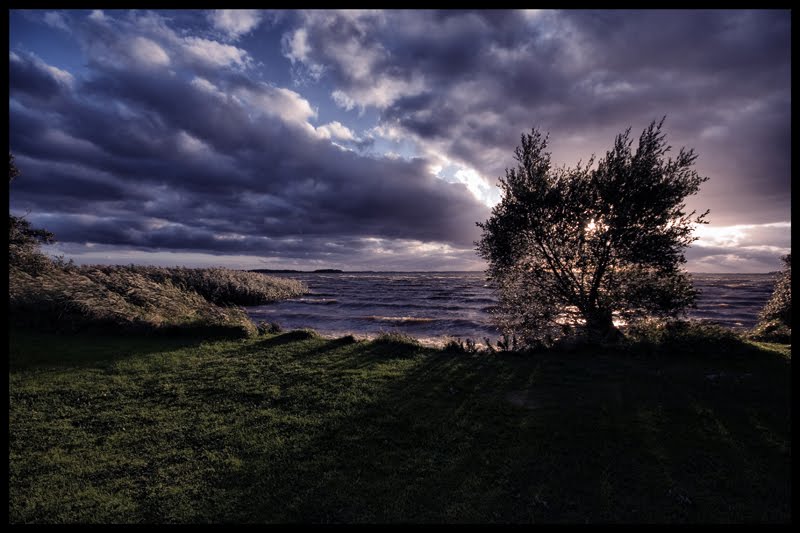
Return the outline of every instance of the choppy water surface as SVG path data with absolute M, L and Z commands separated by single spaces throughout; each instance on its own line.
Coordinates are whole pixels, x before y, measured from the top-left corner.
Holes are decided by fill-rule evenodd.
M 298 279 L 307 283 L 311 292 L 301 297 L 264 306 L 248 307 L 248 312 L 253 320 L 277 322 L 285 329 L 311 328 L 326 336 L 356 335 L 370 337 L 383 332 L 402 332 L 433 344 L 447 337 L 481 340 L 486 337 L 496 339 L 500 333 L 492 324 L 488 309 L 496 303 L 494 293 L 487 285 L 482 272 L 450 272 L 382 273 L 327 273 L 273 274 L 269 275 Z M 693 274 L 694 283 L 701 291 L 697 309 L 690 312 L 689 317 L 714 322 L 731 328 L 748 328 L 755 325 L 758 313 L 771 295 L 775 276 L 770 274 Z

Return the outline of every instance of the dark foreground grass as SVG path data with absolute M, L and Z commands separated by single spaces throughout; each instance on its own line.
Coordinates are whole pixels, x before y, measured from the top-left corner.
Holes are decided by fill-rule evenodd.
M 203 342 L 185 339 L 62 337 L 12 330 L 10 343 L 9 522 L 791 522 L 791 365 L 788 345 L 749 344 L 702 356 L 668 352 L 512 354 L 479 355 L 445 353 L 392 339 L 375 342 L 321 339 L 306 331 L 246 340 Z

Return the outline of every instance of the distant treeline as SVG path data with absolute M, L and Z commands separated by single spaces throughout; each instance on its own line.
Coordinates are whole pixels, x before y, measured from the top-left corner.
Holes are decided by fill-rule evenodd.
M 343 270 L 335 269 L 319 269 L 311 271 L 306 271 L 287 269 L 252 269 L 248 272 L 269 273 L 343 273 Z

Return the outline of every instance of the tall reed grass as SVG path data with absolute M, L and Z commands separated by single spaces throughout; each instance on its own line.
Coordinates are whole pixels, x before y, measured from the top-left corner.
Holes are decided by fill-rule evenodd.
M 257 329 L 240 305 L 259 305 L 307 293 L 307 286 L 295 280 L 269 277 L 263 274 L 218 268 L 209 269 L 173 268 L 142 266 L 77 266 L 53 261 L 48 268 L 33 272 L 13 267 L 9 270 L 10 322 L 53 330 L 70 331 L 112 328 L 116 331 L 143 332 L 190 332 L 195 331 L 236 337 L 255 335 Z

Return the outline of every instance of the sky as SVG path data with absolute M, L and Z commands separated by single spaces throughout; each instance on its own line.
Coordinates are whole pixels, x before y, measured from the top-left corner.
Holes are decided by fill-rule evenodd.
M 9 12 L 9 145 L 21 174 L 10 187 L 10 211 L 54 233 L 58 242 L 46 251 L 81 263 L 143 264 L 313 270 L 483 270 L 487 265 L 476 255 L 474 242 L 500 196 L 497 181 L 510 166 L 521 135 L 535 128 L 547 133 L 554 164 L 570 166 L 606 154 L 617 135 L 630 127 L 634 138 L 654 120 L 662 119 L 672 155 L 684 146 L 698 153 L 695 170 L 710 179 L 687 202 L 688 209 L 711 212 L 686 255 L 689 272 L 767 272 L 781 269 L 780 257 L 790 251 L 791 216 L 790 15 L 788 10 L 593 11 L 573 10 L 482 11 L 14 10 Z

